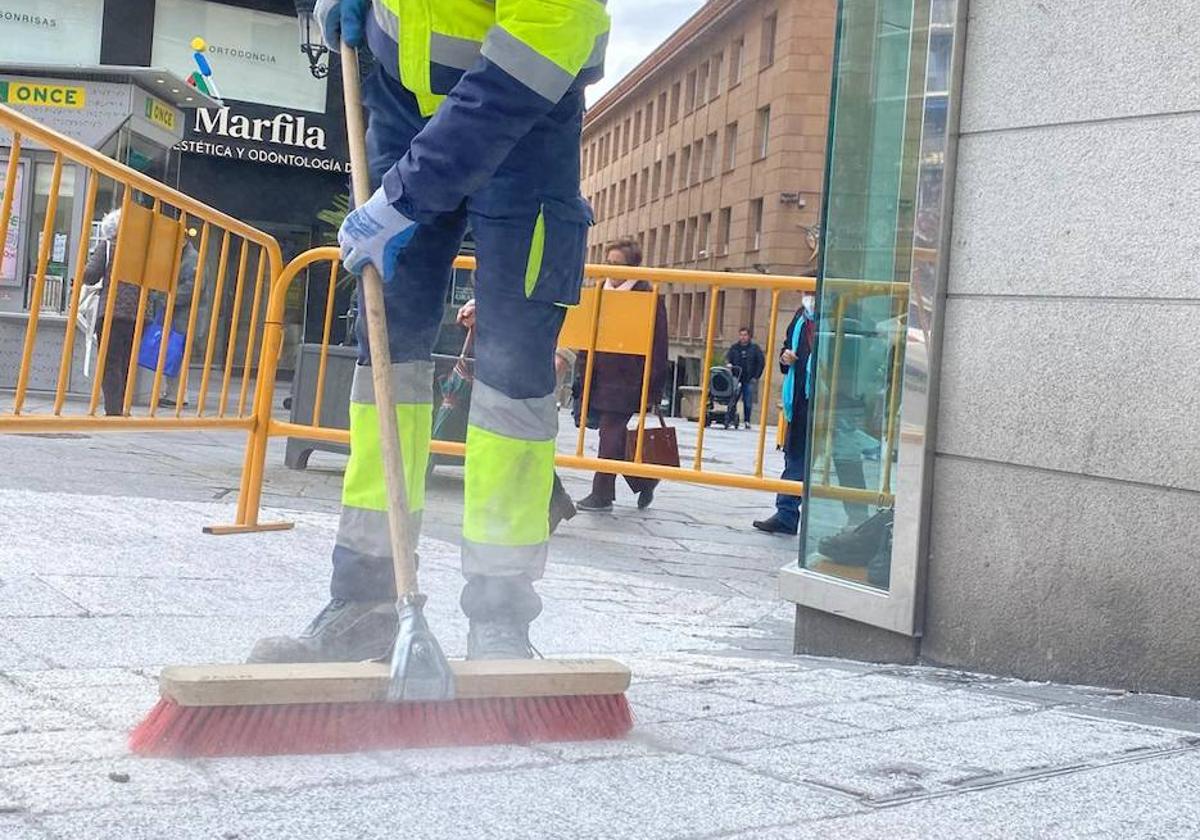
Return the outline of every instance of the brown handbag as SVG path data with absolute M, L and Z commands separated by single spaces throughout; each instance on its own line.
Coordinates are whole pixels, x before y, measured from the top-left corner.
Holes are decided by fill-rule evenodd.
M 661 412 L 655 412 L 660 424 L 659 429 L 648 426 L 644 429 L 643 462 L 672 467 L 680 467 L 680 458 L 675 428 L 667 425 Z M 626 460 L 634 462 L 636 452 L 638 429 L 627 429 L 626 440 Z

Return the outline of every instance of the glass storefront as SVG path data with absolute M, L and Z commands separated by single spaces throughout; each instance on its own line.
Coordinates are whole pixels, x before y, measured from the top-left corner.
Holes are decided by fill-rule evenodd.
M 902 570 L 893 568 L 895 530 L 907 472 L 920 475 L 929 392 L 929 351 L 934 345 L 934 313 L 939 308 L 938 269 L 959 0 L 856 0 L 840 3 L 827 164 L 827 185 L 814 361 L 810 375 L 810 443 L 801 535 L 800 584 L 794 584 L 798 602 L 829 608 L 868 622 L 910 633 L 915 610 L 916 552 Z M 897 611 L 878 607 L 891 595 L 907 602 Z M 920 511 L 920 498 L 905 503 Z

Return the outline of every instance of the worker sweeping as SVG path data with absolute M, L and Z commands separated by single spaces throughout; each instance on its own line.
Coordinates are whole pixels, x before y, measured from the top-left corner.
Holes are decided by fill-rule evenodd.
M 546 563 L 556 430 L 554 350 L 566 308 L 579 301 L 590 210 L 579 189 L 579 157 L 585 86 L 600 79 L 609 19 L 601 0 L 442 0 L 424 5 L 395 0 L 318 0 L 315 13 L 329 46 L 366 44 L 379 62 L 363 85 L 373 196 L 348 215 L 339 232 L 343 262 L 353 273 L 372 263 L 383 277 L 399 432 L 413 535 L 419 530 L 432 419 L 432 350 L 438 331 L 452 264 L 469 224 L 476 245 L 476 379 L 468 424 L 462 549 L 462 607 L 469 620 L 468 659 L 530 658 L 529 624 L 542 610 L 534 585 Z M 387 514 L 387 498 L 365 330 L 359 322 L 360 355 L 351 389 L 350 424 L 351 452 L 344 480 L 341 517 L 333 555 L 331 600 L 300 636 L 260 639 L 250 657 L 255 662 L 359 661 L 387 656 L 398 631 Z

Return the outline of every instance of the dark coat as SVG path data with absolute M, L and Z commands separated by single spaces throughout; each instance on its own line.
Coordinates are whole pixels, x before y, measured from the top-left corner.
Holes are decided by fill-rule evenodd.
M 765 360 L 763 352 L 759 345 L 751 341 L 747 344 L 736 343 L 727 351 L 726 362 L 739 370 L 739 381 L 745 383 L 760 379 L 765 369 Z
M 111 265 L 110 252 L 116 247 L 108 240 L 102 240 L 92 252 L 85 266 L 83 282 L 87 285 L 95 285 L 103 280 L 104 284 L 99 295 L 99 320 L 104 319 L 111 282 Z M 127 283 L 118 283 L 118 292 L 113 311 L 114 320 L 136 321 L 140 294 L 140 287 Z
M 642 356 L 636 355 L 600 352 L 595 359 L 588 413 L 603 412 L 626 414 L 640 413 L 640 399 L 644 367 Z M 648 395 L 649 408 L 655 408 L 661 396 L 668 371 L 668 335 L 666 310 L 661 295 L 658 300 L 653 343 L 651 372 Z M 577 376 L 582 377 L 586 372 L 587 352 L 580 352 L 576 366 Z M 641 281 L 632 288 L 636 291 L 650 291 L 649 283 Z M 609 290 L 606 294 L 620 293 Z

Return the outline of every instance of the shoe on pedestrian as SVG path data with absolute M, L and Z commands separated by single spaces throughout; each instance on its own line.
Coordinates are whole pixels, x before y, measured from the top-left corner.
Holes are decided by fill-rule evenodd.
M 600 498 L 593 493 L 575 503 L 576 508 L 579 510 L 593 512 L 606 512 L 613 510 L 613 504 L 612 500 L 605 500 Z
M 347 662 L 381 659 L 389 656 L 398 631 L 398 617 L 394 601 L 352 601 L 336 598 L 331 600 L 298 637 L 278 636 L 259 639 L 247 660 L 252 663 Z
M 655 492 L 655 487 L 649 487 L 638 492 L 637 507 L 640 510 L 645 510 L 652 504 Z
M 796 535 L 798 529 L 794 526 L 789 526 L 780 519 L 778 515 L 774 515 L 765 520 L 757 520 L 752 523 L 753 527 L 761 531 L 772 534 L 777 534 Z
M 467 659 L 474 660 L 496 660 L 529 659 L 535 655 L 529 639 L 529 625 L 541 613 L 542 603 L 532 586 L 532 581 L 525 575 L 508 576 L 471 576 L 464 588 L 459 602 L 469 620 Z
M 747 430 L 751 430 L 751 424 L 748 420 L 743 427 Z
M 554 533 L 561 522 L 572 519 L 576 514 L 576 507 L 570 496 L 566 491 L 556 473 L 554 480 L 549 509 L 549 533 Z

